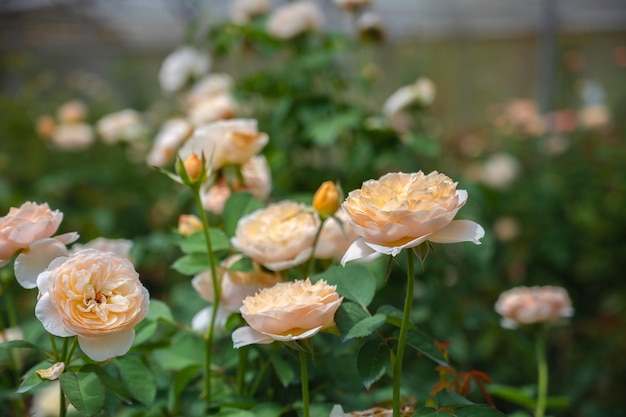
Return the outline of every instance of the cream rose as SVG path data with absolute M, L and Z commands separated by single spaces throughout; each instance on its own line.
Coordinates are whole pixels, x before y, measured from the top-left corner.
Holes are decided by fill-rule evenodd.
M 312 208 L 302 204 L 290 201 L 284 201 L 279 203 L 271 204 L 265 208 L 257 210 L 241 218 L 238 223 L 234 236 L 231 240 L 232 245 L 241 252 L 255 261 L 274 271 L 281 271 L 303 263 L 308 260 L 312 253 L 315 236 L 320 225 L 320 220 Z
M 536 286 L 532 287 L 517 287 L 504 292 L 499 297 L 495 305 L 495 309 L 503 318 L 500 324 L 506 328 L 515 328 L 521 325 L 552 322 L 562 318 L 572 317 L 574 311 L 572 307 L 570 299 L 567 292 L 564 288 L 555 286 Z
M 47 270 L 39 274 L 37 280 L 40 296 L 35 309 L 35 314 L 49 333 L 62 337 L 77 336 L 82 351 L 93 360 L 100 361 L 124 354 L 130 349 L 134 340 L 134 327 L 147 315 L 149 303 L 149 293 L 139 280 L 139 276 L 129 260 L 113 253 L 90 249 L 86 249 L 77 252 L 68 257 L 60 257 L 51 262 Z
M 238 106 L 233 97 L 229 94 L 221 94 L 208 97 L 196 103 L 188 109 L 189 120 L 195 125 L 201 125 L 221 120 L 230 119 L 236 115 L 238 110 Z
M 184 46 L 178 48 L 165 58 L 160 69 L 159 75 L 159 79 L 161 87 L 165 92 L 172 93 L 179 91 L 193 78 L 197 78 L 208 72 L 211 66 L 211 58 L 207 54 L 196 49 L 190 46 Z
M 25 202 L 19 208 L 11 207 L 7 215 L 0 217 L 0 267 L 5 265 L 20 249 L 25 249 L 38 240 L 51 237 L 57 230 L 63 218 L 63 214 L 57 210 L 52 211 L 49 207 L 47 203 L 39 204 L 32 202 Z
M 327 218 L 324 222 L 318 241 L 315 248 L 315 257 L 321 259 L 341 259 L 347 250 L 359 237 L 353 230 L 344 211 L 340 209 L 331 217 Z
M 313 284 L 307 279 L 298 281 L 278 283 L 271 287 L 263 289 L 255 295 L 244 299 L 241 314 L 250 327 L 241 327 L 233 332 L 232 337 L 235 348 L 257 343 L 262 344 L 271 343 L 276 340 L 286 342 L 309 338 L 321 331 L 334 325 L 334 315 L 343 300 L 336 291 L 336 287 L 328 285 L 323 279 Z
M 317 5 L 311 1 L 299 0 L 282 6 L 276 9 L 269 17 L 267 23 L 267 30 L 269 34 L 277 38 L 284 39 L 292 38 L 306 31 L 320 31 L 324 25 L 324 17 Z
M 169 120 L 164 124 L 154 140 L 154 144 L 146 159 L 147 164 L 154 167 L 163 167 L 172 162 L 178 149 L 181 145 L 192 133 L 194 129 L 193 125 L 185 119 L 179 118 Z
M 469 241 L 479 245 L 485 230 L 475 222 L 464 220 L 453 220 L 460 208 L 466 203 L 468 195 L 466 191 L 456 189 L 457 184 L 448 177 L 435 171 L 427 175 L 420 171 L 416 173 L 389 173 L 376 180 L 369 180 L 363 183 L 362 188 L 350 192 L 342 206 L 354 231 L 361 237 L 352 244 L 342 259 L 342 264 L 355 260 L 369 260 L 378 253 L 396 256 L 402 249 L 414 247 L 426 241 L 441 243 L 451 243 Z
M 91 145 L 94 141 L 94 133 L 91 126 L 83 123 L 77 124 L 61 124 L 56 126 L 52 134 L 51 141 L 58 148 L 69 151 L 77 151 L 85 149 Z
M 100 237 L 83 244 L 74 244 L 69 252 L 70 255 L 83 249 L 95 249 L 106 252 L 111 252 L 128 259 L 132 261 L 132 258 L 130 252 L 134 243 L 130 240 L 124 239 L 112 239 Z
M 105 143 L 110 144 L 127 141 L 130 142 L 143 138 L 147 130 L 143 122 L 140 114 L 136 111 L 132 109 L 127 109 L 121 111 L 109 114 L 98 121 L 96 126 L 96 130 Z
M 269 139 L 267 134 L 258 132 L 256 119 L 233 119 L 224 121 L 218 121 L 197 128 L 192 137 L 179 150 L 180 158 L 184 160 L 192 154 L 202 155 L 206 158 L 208 167 L 214 171 L 226 165 L 241 165 L 245 163 L 258 153 L 267 144 Z

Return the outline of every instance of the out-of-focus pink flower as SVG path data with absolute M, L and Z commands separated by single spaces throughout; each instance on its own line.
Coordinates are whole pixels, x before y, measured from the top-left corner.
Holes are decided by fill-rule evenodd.
M 186 237 L 190 236 L 195 233 L 203 230 L 203 224 L 201 220 L 197 216 L 189 214 L 184 214 L 179 217 L 178 227 L 178 231 L 181 235 Z
M 165 92 L 172 93 L 177 92 L 187 85 L 192 80 L 200 77 L 209 71 L 211 64 L 211 59 L 209 55 L 191 46 L 183 46 L 178 48 L 165 58 L 160 69 L 159 75 L 159 79 L 161 87 Z
M 518 178 L 521 170 L 520 163 L 511 154 L 503 152 L 491 154 L 482 167 L 480 178 L 481 182 L 491 187 L 498 189 L 503 189 L 507 187 Z
M 60 124 L 72 124 L 79 123 L 85 120 L 88 112 L 87 107 L 83 101 L 79 100 L 73 100 L 63 104 L 58 110 L 57 115 L 58 120 Z
M 542 286 L 526 287 L 522 286 L 511 289 L 502 293 L 499 297 L 495 305 L 495 309 L 503 318 L 501 323 L 504 328 L 515 328 L 521 325 L 540 323 L 548 323 L 572 316 L 574 312 L 567 292 L 564 288 L 555 286 Z
M 94 141 L 95 136 L 92 127 L 87 124 L 77 123 L 79 124 L 61 124 L 56 126 L 52 134 L 51 141 L 55 146 L 61 149 L 71 151 L 76 151 L 85 149 L 91 145 Z
M 104 117 L 97 122 L 96 127 L 97 132 L 105 143 L 110 144 L 121 142 L 131 142 L 143 138 L 147 130 L 143 123 L 140 114 L 136 111 L 131 109 L 127 109 L 118 112 L 112 113 Z
M 192 133 L 194 129 L 192 124 L 183 118 L 169 119 L 163 126 L 155 139 L 154 144 L 146 159 L 148 165 L 155 167 L 164 167 L 173 161 L 177 151 L 181 145 Z
M 322 29 L 324 25 L 324 17 L 316 3 L 305 0 L 299 0 L 286 4 L 276 9 L 270 16 L 267 22 L 267 30 L 269 34 L 277 38 L 284 39 L 290 39 L 304 32 L 311 31 L 318 31 Z

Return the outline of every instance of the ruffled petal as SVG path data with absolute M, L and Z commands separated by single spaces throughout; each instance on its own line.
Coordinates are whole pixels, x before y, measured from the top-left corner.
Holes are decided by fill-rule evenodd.
M 379 257 L 382 253 L 378 252 L 368 245 L 363 238 L 359 238 L 349 247 L 341 259 L 341 263 L 344 267 L 347 262 L 353 261 L 362 262 L 369 262 Z
M 393 256 L 397 256 L 403 249 L 417 246 L 427 240 L 429 240 L 429 235 L 424 235 L 410 241 L 404 244 L 397 246 L 392 247 L 390 246 L 379 245 L 372 243 L 366 242 L 366 244 L 379 253 Z
M 302 333 L 294 335 L 290 334 L 284 335 L 280 335 L 268 334 L 273 340 L 285 342 L 292 341 L 309 338 L 313 336 L 319 332 L 324 326 L 319 326 L 312 329 L 306 331 Z
M 212 307 L 210 306 L 199 311 L 192 319 L 191 323 L 191 327 L 195 330 L 201 333 L 206 333 L 210 327 L 210 323 L 212 311 Z M 233 313 L 219 306 L 216 316 L 216 320 L 214 324 L 215 331 L 224 331 L 228 317 Z
M 65 325 L 60 314 L 50 298 L 49 294 L 45 293 L 38 301 L 35 308 L 35 314 L 42 324 L 46 331 L 47 331 L 53 335 L 63 337 L 69 337 L 75 335 Z
M 34 288 L 37 284 L 37 276 L 48 268 L 51 261 L 59 257 L 63 257 L 69 255 L 66 246 L 60 241 L 54 238 L 47 238 L 36 241 L 26 250 L 16 257 L 14 268 L 15 276 L 19 284 L 23 287 L 29 289 Z
M 449 225 L 438 231 L 432 234 L 428 238 L 428 240 L 437 243 L 454 243 L 471 241 L 475 244 L 481 244 L 480 240 L 485 234 L 484 229 L 478 224 L 472 221 L 466 220 L 454 220 Z
M 135 335 L 134 329 L 130 329 L 132 330 L 115 333 L 97 338 L 90 338 L 78 335 L 78 341 L 79 345 L 84 353 L 93 360 L 98 361 L 103 361 L 113 357 L 123 355 L 129 351 L 134 341 Z
M 274 340 L 273 338 L 257 331 L 248 326 L 237 328 L 232 334 L 233 344 L 234 348 L 238 348 L 252 344 L 271 344 Z
M 76 241 L 80 236 L 77 232 L 70 232 L 63 234 L 55 236 L 53 238 L 61 242 L 66 245 L 67 245 Z

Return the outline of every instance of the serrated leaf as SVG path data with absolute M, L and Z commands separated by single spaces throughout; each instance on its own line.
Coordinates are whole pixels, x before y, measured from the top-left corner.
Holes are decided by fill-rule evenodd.
M 371 340 L 365 343 L 358 352 L 357 359 L 357 370 L 362 382 L 366 389 L 370 389 L 371 385 L 382 377 L 390 366 L 390 360 L 388 348 L 380 342 Z
M 130 403 L 130 395 L 126 388 L 117 380 L 105 370 L 102 366 L 95 364 L 90 363 L 85 365 L 80 368 L 79 373 L 92 373 L 96 375 L 100 380 L 103 385 L 109 390 L 113 392 L 118 397 L 126 402 Z
M 37 364 L 31 368 L 24 374 L 22 378 L 22 382 L 16 391 L 16 393 L 25 393 L 44 382 L 47 380 L 42 379 L 36 372 L 36 370 L 49 368 L 53 363 L 53 361 L 47 361 L 43 361 Z
M 294 380 L 296 376 L 295 372 L 289 363 L 282 358 L 278 353 L 272 352 L 270 355 L 270 360 L 275 371 L 279 379 L 284 387 L 286 387 Z
M 332 266 L 322 273 L 315 276 L 312 281 L 317 281 L 323 278 L 328 284 L 337 286 L 337 292 L 349 300 L 366 307 L 371 303 L 375 293 L 377 280 L 374 274 L 363 265 L 354 265 L 340 266 Z
M 184 275 L 194 275 L 206 271 L 210 269 L 210 262 L 207 253 L 194 253 L 192 254 L 185 255 L 178 259 L 172 264 L 172 268 L 177 271 Z
M 92 416 L 98 413 L 103 409 L 105 402 L 105 388 L 98 377 L 93 373 L 79 373 L 65 372 L 59 379 L 64 393 L 72 405 L 84 416 Z
M 407 345 L 420 352 L 434 361 L 440 364 L 444 365 L 448 364 L 440 350 L 436 346 L 431 336 L 418 329 L 409 329 L 407 336 Z
M 411 417 L 443 417 L 446 415 L 451 415 L 448 413 L 443 411 L 439 411 L 435 409 L 431 408 L 424 408 L 417 410 L 413 413 Z
M 240 218 L 260 208 L 264 207 L 264 205 L 253 197 L 252 194 L 245 192 L 238 192 L 230 195 L 225 204 L 223 212 L 223 218 L 224 230 L 228 236 L 233 236 Z
M 186 238 L 181 241 L 180 246 L 182 252 L 186 254 L 201 253 L 207 254 L 208 250 L 205 237 L 203 231 L 199 231 Z M 222 230 L 211 228 L 209 230 L 209 238 L 211 243 L 211 247 L 213 252 L 228 250 L 230 249 L 230 240 Z
M 386 317 L 381 314 L 377 314 L 371 317 L 367 317 L 355 324 L 348 332 L 344 337 L 344 340 L 348 340 L 350 339 L 369 336 L 375 330 L 381 326 L 386 322 Z
M 354 326 L 359 322 L 368 317 L 367 313 L 358 305 L 352 302 L 344 302 L 340 306 L 335 315 L 335 322 L 339 330 L 342 335 L 347 335 Z
M 502 417 L 506 415 L 493 408 L 486 406 L 478 405 L 473 405 L 455 411 L 454 414 L 457 417 Z
M 128 388 L 130 395 L 137 400 L 147 406 L 151 405 L 154 401 L 157 389 L 155 380 L 153 375 L 149 368 L 139 359 L 129 356 L 124 357 L 120 357 L 115 359 L 122 380 Z
M 385 315 L 387 323 L 399 328 L 401 327 L 403 312 L 395 307 L 388 305 L 383 305 L 378 309 L 376 313 Z
M 475 404 L 474 403 L 456 392 L 455 391 L 441 390 L 436 393 L 435 396 L 439 408 L 448 407 L 461 407 L 471 405 Z

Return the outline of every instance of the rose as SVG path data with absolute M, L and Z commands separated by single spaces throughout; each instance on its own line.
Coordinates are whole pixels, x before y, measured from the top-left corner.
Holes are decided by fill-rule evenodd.
M 90 125 L 81 123 L 79 124 L 65 124 L 57 125 L 54 130 L 51 139 L 52 143 L 60 149 L 71 151 L 76 151 L 85 149 L 93 143 L 94 139 L 94 132 Z
M 466 190 L 456 190 L 457 184 L 448 177 L 435 171 L 427 175 L 420 171 L 416 173 L 389 173 L 376 180 L 369 180 L 363 183 L 362 188 L 350 192 L 342 206 L 354 231 L 361 237 L 352 244 L 342 259 L 342 264 L 354 260 L 368 260 L 379 254 L 397 255 L 402 249 L 414 247 L 426 241 L 441 243 L 450 243 L 468 241 L 478 244 L 484 235 L 484 229 L 474 222 L 465 220 L 453 220 L 458 211 L 465 203 L 468 196 Z
M 319 31 L 324 25 L 324 18 L 321 12 L 315 3 L 308 1 L 299 0 L 282 6 L 276 9 L 269 17 L 267 23 L 267 30 L 269 34 L 277 38 L 284 39 L 292 38 L 306 31 Z
M 162 127 L 156 137 L 152 148 L 146 159 L 147 163 L 151 166 L 156 167 L 164 167 L 173 160 L 179 147 L 192 133 L 194 128 L 186 119 L 177 118 L 168 120 Z
M 134 243 L 130 240 L 124 239 L 111 239 L 100 237 L 90 241 L 85 244 L 74 244 L 69 252 L 71 254 L 83 249 L 96 249 L 102 251 L 115 253 L 132 261 L 132 258 L 130 252 Z
M 256 295 L 244 299 L 241 311 L 242 316 L 249 326 L 239 328 L 233 332 L 232 337 L 235 348 L 257 343 L 264 344 L 271 343 L 276 340 L 285 342 L 308 338 L 334 325 L 334 315 L 343 300 L 336 291 L 336 287 L 328 285 L 323 279 L 313 284 L 308 279 L 275 284 L 274 286 L 260 290 Z
M 314 209 L 324 218 L 333 215 L 338 209 L 341 203 L 342 198 L 341 192 L 337 185 L 331 181 L 326 181 L 320 185 L 320 186 L 314 195 L 312 203 Z
M 383 113 L 389 118 L 393 118 L 392 117 L 413 104 L 416 104 L 425 107 L 431 105 L 435 98 L 436 90 L 435 84 L 428 78 L 424 77 L 420 77 L 415 83 L 402 87 L 393 93 L 385 102 L 383 106 Z
M 213 73 L 204 77 L 195 83 L 190 90 L 184 97 L 184 103 L 186 108 L 190 108 L 198 104 L 208 98 L 221 95 L 230 94 L 233 86 L 233 79 L 229 74 L 221 73 Z
M 82 351 L 93 360 L 100 361 L 124 354 L 130 349 L 134 340 L 134 328 L 148 313 L 149 295 L 139 280 L 139 276 L 129 260 L 113 253 L 90 249 L 84 249 L 69 256 L 55 259 L 44 272 L 40 273 L 36 281 L 41 295 L 35 307 L 35 314 L 49 333 L 62 337 L 77 336 Z
M 51 211 L 47 203 L 39 204 L 32 202 L 25 202 L 19 208 L 11 207 L 7 215 L 0 218 L 0 267 L 5 265 L 19 250 L 27 248 L 33 243 L 38 240 L 51 237 L 57 230 L 63 218 L 63 214 L 58 210 Z
M 205 156 L 207 163 L 207 171 L 211 170 L 215 171 L 226 165 L 241 165 L 247 162 L 265 146 L 269 139 L 267 134 L 258 132 L 256 119 L 233 119 L 232 120 L 218 121 L 197 128 L 192 137 L 179 150 L 180 159 L 184 160 L 192 154 Z
M 217 326 L 223 328 L 228 317 L 233 313 L 239 311 L 245 298 L 254 294 L 261 289 L 271 286 L 282 280 L 278 273 L 272 273 L 263 271 L 258 264 L 254 263 L 252 271 L 242 271 L 231 269 L 237 262 L 243 259 L 243 255 L 233 255 L 222 262 L 217 272 L 221 282 L 221 287 Z M 192 280 L 192 285 L 203 298 L 212 303 L 214 302 L 213 281 L 211 271 L 205 271 L 195 276 Z M 212 307 L 201 310 L 192 320 L 192 328 L 205 332 L 208 328 Z
M 88 111 L 85 103 L 79 100 L 73 100 L 63 104 L 57 111 L 57 118 L 61 124 L 73 124 L 78 123 L 83 121 L 87 116 Z
M 305 262 L 312 254 L 315 237 L 320 224 L 317 214 L 309 207 L 303 204 L 290 201 L 271 204 L 265 208 L 259 209 L 241 218 L 238 223 L 235 231 L 235 235 L 231 240 L 232 245 L 248 257 L 274 271 L 280 271 Z
M 235 23 L 244 24 L 249 23 L 257 17 L 265 14 L 269 10 L 270 6 L 269 0 L 236 0 L 231 3 L 230 14 L 231 18 Z
M 333 217 L 330 217 L 325 220 L 315 248 L 315 257 L 319 259 L 340 259 L 351 245 L 359 236 L 353 230 L 350 224 L 347 220 L 346 214 L 340 209 L 335 213 Z
M 137 111 L 130 109 L 124 110 L 109 114 L 98 121 L 96 127 L 97 132 L 105 143 L 110 144 L 123 141 L 134 141 L 142 138 L 147 131 L 141 119 L 140 115 Z
M 184 46 L 178 48 L 165 58 L 160 69 L 159 75 L 159 79 L 161 87 L 165 92 L 172 93 L 176 92 L 182 89 L 191 78 L 196 78 L 207 73 L 211 65 L 211 60 L 209 55 L 189 46 Z
M 503 318 L 500 324 L 506 328 L 515 328 L 520 325 L 553 322 L 561 318 L 571 317 L 574 311 L 571 305 L 571 301 L 565 289 L 561 287 L 553 286 L 546 286 L 522 287 L 524 286 L 511 289 L 502 293 L 499 297 L 495 305 L 495 309 Z
M 208 97 L 198 102 L 188 109 L 190 121 L 196 125 L 201 125 L 223 119 L 229 119 L 235 116 L 238 110 L 238 106 L 233 97 L 229 94 L 221 94 Z

